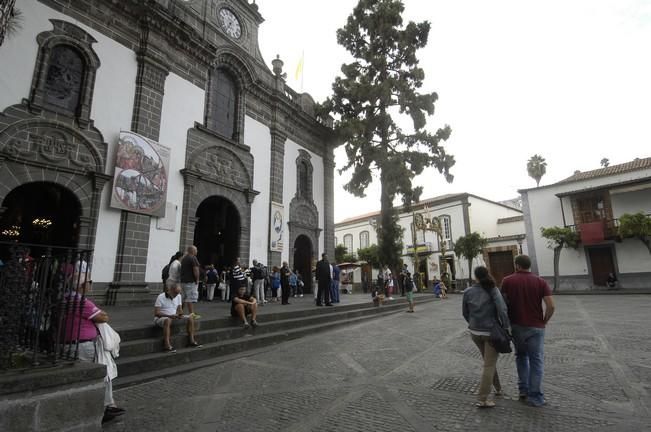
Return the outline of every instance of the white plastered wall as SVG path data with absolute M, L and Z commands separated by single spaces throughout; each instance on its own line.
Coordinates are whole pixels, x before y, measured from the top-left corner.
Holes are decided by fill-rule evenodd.
M 648 250 L 640 240 L 636 239 L 624 239 L 622 243 L 615 244 L 619 273 L 629 273 L 646 272 L 651 271 L 651 255 Z M 634 191 L 625 191 L 617 194 L 615 189 L 611 194 L 611 200 L 614 218 L 619 218 L 622 214 L 627 213 L 632 214 L 640 212 L 647 214 L 651 214 L 651 183 L 648 188 Z
M 540 276 L 553 277 L 553 251 L 547 247 L 547 241 L 541 235 L 541 227 L 564 226 L 560 201 L 556 194 L 585 190 L 612 185 L 644 178 L 651 176 L 651 169 L 646 169 L 600 178 L 533 189 L 527 192 L 530 209 L 534 243 Z M 648 272 L 651 260 L 645 261 L 639 253 L 643 252 L 649 255 L 642 243 L 624 239 L 624 243 L 615 244 L 619 273 L 636 272 Z M 588 262 L 582 246 L 577 250 L 566 248 L 562 250 L 561 255 L 559 272 L 561 276 L 589 275 Z M 625 212 L 634 212 L 636 208 L 642 210 L 651 208 L 651 194 L 647 193 L 639 195 L 630 192 L 630 199 L 623 194 L 620 198 L 617 194 L 610 196 L 613 201 L 613 214 L 615 218 Z M 566 197 L 563 201 L 563 207 L 565 214 L 565 222 L 569 225 L 574 224 L 570 199 Z
M 137 68 L 136 56 L 134 52 L 100 33 L 93 30 L 71 17 L 62 14 L 34 0 L 21 0 L 18 5 L 23 14 L 22 27 L 13 38 L 7 40 L 0 48 L 0 110 L 10 105 L 20 103 L 23 98 L 28 98 L 35 66 L 38 48 L 36 38 L 39 33 L 52 30 L 50 19 L 57 19 L 73 23 L 92 35 L 98 41 L 92 46 L 98 56 L 101 64 L 97 71 L 90 117 L 108 145 L 108 153 L 105 173 L 111 175 L 113 170 L 115 148 L 120 129 L 129 130 L 132 116 Z M 112 183 L 108 182 L 102 192 L 94 252 L 93 265 L 93 280 L 100 282 L 109 282 L 113 279 L 120 215 L 120 211 L 109 208 L 110 191 Z M 122 79 L 116 80 L 117 75 Z
M 255 172 L 254 177 L 253 189 L 261 193 L 255 197 L 252 204 L 251 211 L 250 244 L 250 260 L 256 259 L 266 265 L 269 237 L 270 193 L 269 181 L 271 177 L 271 137 L 269 128 L 263 124 L 249 117 L 245 117 L 244 143 L 249 146 L 254 157 Z
M 202 122 L 204 110 L 205 91 L 171 72 L 166 78 L 161 117 L 161 126 L 158 143 L 171 149 L 170 158 L 170 168 L 166 201 L 176 206 L 176 222 L 174 231 L 162 230 L 157 228 L 158 218 L 151 217 L 147 263 L 145 279 L 148 282 L 159 282 L 162 268 L 168 263 L 171 256 L 179 249 L 184 189 L 184 180 L 180 171 L 185 165 L 188 130 L 194 127 L 194 122 Z M 183 250 L 186 245 L 180 245 Z
M 488 238 L 495 237 L 499 235 L 497 223 L 498 219 L 517 216 L 521 216 L 523 213 L 517 210 L 508 208 L 504 206 L 471 196 L 468 199 L 470 204 L 469 209 L 470 222 L 471 232 L 478 232 L 484 237 Z M 520 233 L 524 232 L 524 228 Z

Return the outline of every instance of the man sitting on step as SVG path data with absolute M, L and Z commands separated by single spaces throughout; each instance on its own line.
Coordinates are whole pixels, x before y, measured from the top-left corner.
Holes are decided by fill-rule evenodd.
M 155 302 L 154 317 L 154 324 L 163 328 L 164 344 L 164 351 L 170 353 L 176 353 L 175 349 L 171 344 L 170 340 L 172 323 L 176 320 L 182 320 L 186 322 L 186 328 L 190 342 L 189 346 L 198 348 L 202 346 L 197 341 L 195 337 L 195 332 L 194 317 L 191 315 L 183 315 L 182 303 L 180 294 L 181 292 L 181 286 L 177 284 L 166 288 L 165 292 L 159 294 Z
M 235 297 L 232 300 L 231 311 L 231 315 L 242 320 L 244 329 L 248 329 L 250 326 L 257 327 L 258 324 L 256 320 L 257 314 L 257 306 L 258 308 L 257 299 L 246 293 L 246 286 L 240 286 Z M 251 324 L 247 320 L 247 316 L 251 314 Z

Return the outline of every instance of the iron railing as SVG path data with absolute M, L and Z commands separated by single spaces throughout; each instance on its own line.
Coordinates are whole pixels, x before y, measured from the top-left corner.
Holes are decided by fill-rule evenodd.
M 92 251 L 61 247 L 0 242 L 0 258 L 3 264 L 0 268 L 0 370 L 31 367 L 56 364 L 59 360 L 73 360 L 77 358 L 86 287 L 91 283 L 89 278 Z

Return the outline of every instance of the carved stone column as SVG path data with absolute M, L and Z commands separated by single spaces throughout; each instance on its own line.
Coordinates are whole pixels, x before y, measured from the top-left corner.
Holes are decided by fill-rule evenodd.
M 334 241 L 335 230 L 334 223 L 334 173 L 335 165 L 333 152 L 331 146 L 324 158 L 324 252 L 327 253 L 330 259 L 334 259 L 335 246 Z

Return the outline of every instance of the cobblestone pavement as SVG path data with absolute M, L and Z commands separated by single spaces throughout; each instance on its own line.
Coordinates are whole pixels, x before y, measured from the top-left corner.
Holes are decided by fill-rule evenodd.
M 291 432 L 314 431 L 573 431 L 651 431 L 651 341 L 648 336 L 651 305 L 651 296 L 557 296 L 557 312 L 547 330 L 544 386 L 549 405 L 542 408 L 532 408 L 517 402 L 516 375 L 513 354 L 501 356 L 497 365 L 504 387 L 511 395 L 497 400 L 498 406 L 491 410 L 480 410 L 474 407 L 480 371 L 479 355 L 465 329 L 465 323 L 460 316 L 460 295 L 419 307 L 415 314 L 400 313 L 364 323 L 278 345 L 188 373 L 116 391 L 116 400 L 129 411 L 119 422 L 106 427 L 109 431 L 188 431 L 203 432 L 284 431 Z

